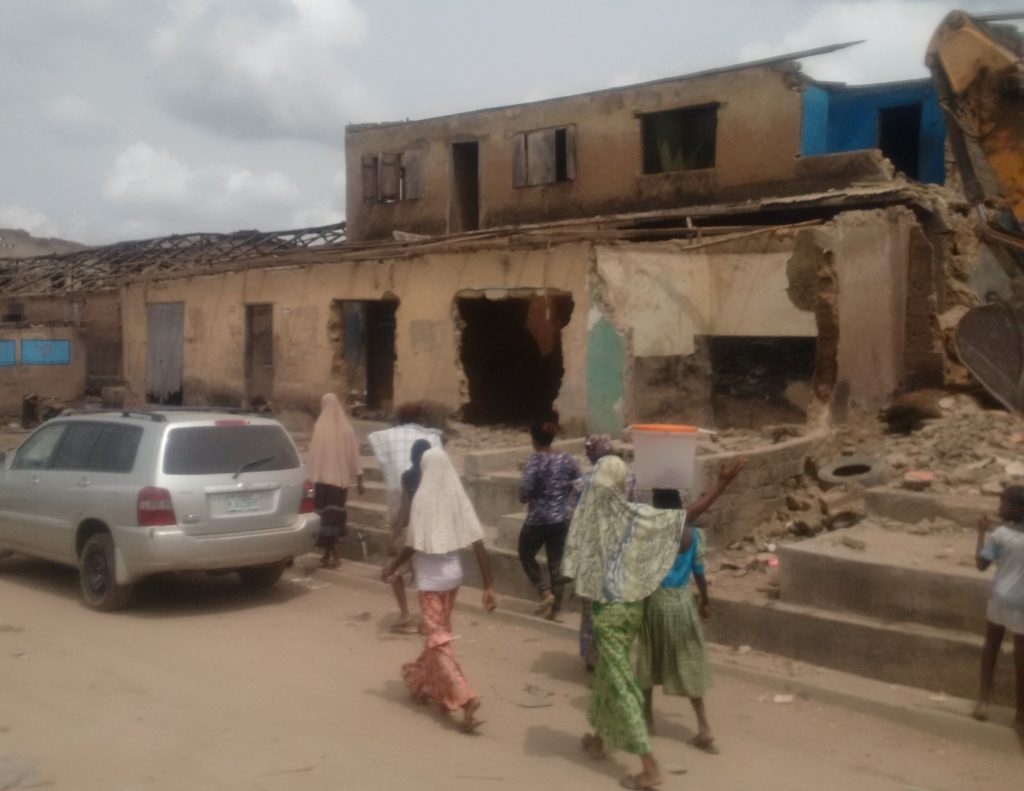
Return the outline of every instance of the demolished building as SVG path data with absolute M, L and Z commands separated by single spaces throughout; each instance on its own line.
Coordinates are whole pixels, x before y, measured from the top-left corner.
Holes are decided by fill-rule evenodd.
M 928 81 L 855 87 L 814 82 L 791 57 L 585 94 L 416 121 L 347 127 L 347 241 L 237 260 L 211 258 L 171 271 L 137 271 L 119 290 L 124 379 L 133 391 L 198 404 L 240 405 L 257 398 L 312 411 L 325 390 L 348 394 L 351 404 L 382 412 L 404 400 L 430 399 L 479 423 L 521 423 L 556 408 L 568 428 L 616 433 L 636 420 L 673 420 L 720 426 L 841 418 L 851 409 L 875 410 L 899 389 L 943 382 L 946 365 L 939 315 L 965 296 L 955 288 L 971 238 L 957 194 L 940 186 L 945 172 L 942 120 Z M 167 354 L 180 360 L 180 379 L 154 387 Z

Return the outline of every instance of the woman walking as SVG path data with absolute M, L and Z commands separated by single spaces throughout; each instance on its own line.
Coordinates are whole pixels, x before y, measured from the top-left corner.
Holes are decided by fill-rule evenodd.
M 324 550 L 320 565 L 330 568 L 337 568 L 339 561 L 336 544 L 345 533 L 347 521 L 346 505 L 348 489 L 355 485 L 361 495 L 364 491 L 362 469 L 355 432 L 337 396 L 331 392 L 322 396 L 320 414 L 315 422 L 309 449 L 307 468 L 314 485 L 314 506 L 321 519 L 321 527 L 318 544 Z
M 703 531 L 690 523 L 707 510 L 737 476 L 746 461 L 742 460 L 735 465 L 721 468 L 715 486 L 683 513 L 686 522 L 674 564 L 660 585 L 645 602 L 639 637 L 637 677 L 644 696 L 645 716 L 649 729 L 653 732 L 653 687 L 661 684 L 664 694 L 689 698 L 698 721 L 698 733 L 691 741 L 691 745 L 710 753 L 718 753 L 707 717 L 703 698 L 710 684 L 710 671 L 700 622 L 709 618 L 708 588 L 704 573 L 705 542 Z M 656 508 L 682 511 L 683 506 L 678 490 L 654 489 L 652 501 Z M 692 575 L 700 596 L 699 609 L 688 584 Z
M 518 552 L 520 561 L 525 573 L 539 594 L 540 602 L 535 614 L 546 616 L 550 620 L 559 621 L 565 582 L 562 575 L 561 566 L 571 515 L 575 481 L 582 473 L 571 454 L 555 452 L 551 446 L 559 428 L 554 423 L 545 422 L 532 426 L 531 434 L 535 451 L 527 460 L 520 483 L 519 501 L 528 504 L 527 516 L 519 537 Z M 536 556 L 541 548 L 545 549 L 548 568 L 548 580 L 543 578 Z
M 664 781 L 649 742 L 643 709 L 643 697 L 630 661 L 630 649 L 641 626 L 644 599 L 656 589 L 675 561 L 683 526 L 683 512 L 660 510 L 626 500 L 628 466 L 616 456 L 606 456 L 599 461 L 582 495 L 571 524 L 566 546 L 565 573 L 575 581 L 577 591 L 592 601 L 593 628 L 599 649 L 587 719 L 595 731 L 584 735 L 583 748 L 594 758 L 602 758 L 606 744 L 640 756 L 642 772 L 624 777 L 622 784 L 629 788 L 651 788 Z
M 383 569 L 382 578 L 390 582 L 395 570 L 411 559 L 414 569 L 426 641 L 418 660 L 403 665 L 402 676 L 413 698 L 421 703 L 434 703 L 446 714 L 460 709 L 464 712 L 459 730 L 472 733 L 481 723 L 477 716 L 481 702 L 469 686 L 452 650 L 452 610 L 464 575 L 458 550 L 473 546 L 484 584 L 483 605 L 489 613 L 497 606 L 489 560 L 483 542 L 483 530 L 450 460 L 444 450 L 433 448 L 422 453 L 418 474 L 414 468 L 406 478 L 408 525 L 406 545 Z

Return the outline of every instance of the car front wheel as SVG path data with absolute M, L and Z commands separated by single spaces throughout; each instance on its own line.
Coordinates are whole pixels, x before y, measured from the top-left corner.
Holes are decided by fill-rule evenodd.
M 133 586 L 117 584 L 115 573 L 115 556 L 114 543 L 110 533 L 96 533 L 87 540 L 82 552 L 80 563 L 80 582 L 85 601 L 91 608 L 102 611 L 110 611 L 122 608 L 129 603 Z
M 242 583 L 247 587 L 253 589 L 264 589 L 272 587 L 280 580 L 287 565 L 286 560 L 274 564 L 263 566 L 246 567 L 238 570 Z

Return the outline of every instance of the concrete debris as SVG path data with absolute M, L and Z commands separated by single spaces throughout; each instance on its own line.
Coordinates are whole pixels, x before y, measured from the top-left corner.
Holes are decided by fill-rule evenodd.
M 902 481 L 902 487 L 914 491 L 922 491 L 931 487 L 935 480 L 935 475 L 931 472 L 927 470 L 910 470 L 904 474 Z
M 852 549 L 860 551 L 866 550 L 866 542 L 863 540 L 855 538 L 849 535 L 843 535 L 841 540 L 842 544 Z

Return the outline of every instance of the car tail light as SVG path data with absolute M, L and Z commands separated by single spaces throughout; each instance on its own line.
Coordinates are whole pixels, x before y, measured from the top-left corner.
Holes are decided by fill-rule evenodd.
M 145 487 L 139 493 L 137 499 L 137 518 L 139 526 L 160 526 L 175 525 L 177 521 L 170 494 L 166 489 L 155 487 Z
M 306 480 L 303 484 L 303 492 L 299 512 L 302 513 L 312 513 L 315 511 L 314 504 L 314 486 L 312 481 Z

